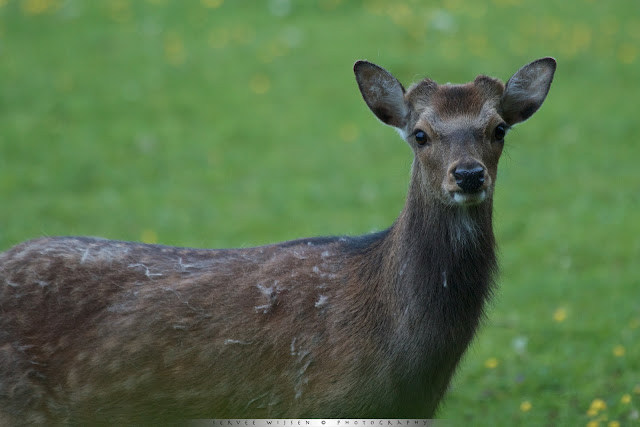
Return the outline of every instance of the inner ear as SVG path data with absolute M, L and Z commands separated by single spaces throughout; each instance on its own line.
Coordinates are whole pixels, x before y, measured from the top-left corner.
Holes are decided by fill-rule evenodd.
M 406 124 L 408 111 L 404 96 L 405 90 L 401 83 L 387 71 L 380 67 L 367 61 L 357 61 L 354 66 L 354 71 L 359 88 L 364 100 L 370 109 L 380 121 L 388 125 L 403 129 Z
M 526 120 L 538 110 L 547 96 L 556 68 L 556 61 L 550 57 L 540 59 L 524 66 L 513 75 L 507 83 L 500 104 L 501 115 L 509 125 L 512 125 Z

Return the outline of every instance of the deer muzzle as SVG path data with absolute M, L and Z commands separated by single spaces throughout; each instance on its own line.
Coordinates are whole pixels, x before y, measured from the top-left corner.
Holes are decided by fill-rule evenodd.
M 485 200 L 487 194 L 487 190 L 492 182 L 485 166 L 476 160 L 470 161 L 455 162 L 449 169 L 445 187 L 453 199 L 456 204 L 465 205 L 471 205 L 478 204 Z

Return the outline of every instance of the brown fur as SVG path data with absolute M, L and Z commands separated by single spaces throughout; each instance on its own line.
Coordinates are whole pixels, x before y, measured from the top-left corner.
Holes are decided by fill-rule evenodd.
M 492 228 L 492 196 L 502 144 L 491 139 L 493 128 L 503 120 L 498 113 L 504 96 L 502 83 L 483 77 L 463 86 L 439 86 L 428 80 L 407 91 L 384 70 L 359 61 L 355 69 L 363 95 L 376 116 L 401 129 L 416 154 L 405 208 L 395 223 L 384 232 L 358 237 L 313 238 L 248 249 L 214 250 L 179 248 L 79 237 L 45 238 L 27 242 L 0 254 L 0 424 L 121 423 L 165 423 L 192 418 L 329 418 L 432 417 L 459 361 L 473 337 L 482 316 L 484 304 L 491 293 L 496 269 L 495 244 Z M 451 179 L 451 167 L 472 160 L 486 166 L 485 200 L 465 205 L 456 204 L 451 195 L 460 190 Z M 414 127 L 422 123 L 432 128 L 429 143 L 421 146 L 412 138 Z

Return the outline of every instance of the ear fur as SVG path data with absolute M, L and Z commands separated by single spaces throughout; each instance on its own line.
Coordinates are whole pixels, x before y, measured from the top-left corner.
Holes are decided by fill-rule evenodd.
M 508 81 L 501 99 L 500 105 L 501 115 L 509 125 L 512 125 L 526 120 L 538 110 L 547 96 L 556 68 L 556 62 L 554 58 L 546 57 L 535 61 L 526 65 L 516 72 Z
M 370 62 L 361 60 L 354 63 L 354 71 L 359 88 L 363 98 L 371 110 L 379 120 L 388 125 L 402 129 L 406 125 L 408 109 L 404 97 L 405 90 L 401 83 L 387 71 L 380 67 Z

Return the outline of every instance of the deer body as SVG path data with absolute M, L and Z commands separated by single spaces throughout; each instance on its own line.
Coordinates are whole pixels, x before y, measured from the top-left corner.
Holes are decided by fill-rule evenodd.
M 416 153 L 406 205 L 396 222 L 386 231 L 361 237 L 312 238 L 248 249 L 212 250 L 179 248 L 77 237 L 47 238 L 26 242 L 0 254 L 0 423 L 129 422 L 162 422 L 198 418 L 374 418 L 379 417 L 432 418 L 455 369 L 481 321 L 484 303 L 490 295 L 496 270 L 495 243 L 492 228 L 492 197 L 503 134 L 495 128 L 512 125 L 529 117 L 545 99 L 556 63 L 547 57 L 524 67 L 504 86 L 500 81 L 481 76 L 468 85 L 440 86 L 426 79 L 406 91 L 388 72 L 368 62 L 356 62 L 355 73 L 365 101 L 380 120 L 399 129 Z

